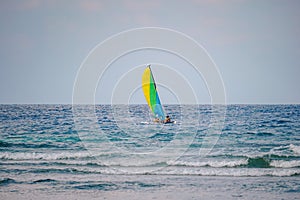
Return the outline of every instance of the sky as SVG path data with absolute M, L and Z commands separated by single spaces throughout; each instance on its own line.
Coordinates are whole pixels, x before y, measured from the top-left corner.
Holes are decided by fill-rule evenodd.
M 218 68 L 225 87 L 227 103 L 232 104 L 277 104 L 300 103 L 300 93 L 299 89 L 300 81 L 300 1 L 292 0 L 198 0 L 177 1 L 173 0 L 123 0 L 118 1 L 102 0 L 22 0 L 1 0 L 0 8 L 0 103 L 4 104 L 17 103 L 61 103 L 68 104 L 72 103 L 73 88 L 77 73 L 81 65 L 93 48 L 111 36 L 130 29 L 146 27 L 158 27 L 170 29 L 186 34 L 203 46 Z M 164 56 L 158 52 L 144 51 L 118 60 L 120 65 L 132 65 L 131 61 L 138 57 L 148 58 L 136 63 L 135 67 L 148 62 L 157 62 L 161 64 L 168 59 L 174 59 L 168 55 Z M 198 95 L 200 103 L 210 103 L 209 94 L 202 79 L 199 83 L 192 83 L 193 90 L 203 92 L 204 96 Z M 160 94 L 167 104 L 172 98 L 167 89 L 161 89 Z M 104 97 L 98 91 L 95 102 L 110 103 L 110 98 Z M 130 91 L 138 103 L 141 102 L 139 88 L 136 92 Z M 111 72 L 117 74 L 119 69 L 116 65 Z M 154 59 L 158 57 L 163 57 L 162 61 Z M 98 84 L 112 84 L 103 82 Z M 135 102 L 133 98 L 129 102 Z

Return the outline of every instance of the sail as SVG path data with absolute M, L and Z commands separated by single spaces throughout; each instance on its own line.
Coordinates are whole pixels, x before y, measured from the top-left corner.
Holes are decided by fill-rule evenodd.
M 160 101 L 159 96 L 157 91 L 155 82 L 153 76 L 150 66 L 149 64 L 146 69 L 144 71 L 142 78 L 142 87 L 145 97 L 146 100 L 149 106 L 149 107 L 156 118 L 160 118 L 158 119 L 163 120 L 165 119 L 165 115 Z

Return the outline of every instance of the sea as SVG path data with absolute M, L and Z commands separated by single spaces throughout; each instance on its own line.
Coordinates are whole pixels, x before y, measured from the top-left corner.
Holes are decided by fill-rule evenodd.
M 148 105 L 21 105 L 0 105 L 0 199 L 167 199 L 300 199 L 300 105 L 164 105 L 164 111 L 177 123 L 169 124 L 154 123 Z

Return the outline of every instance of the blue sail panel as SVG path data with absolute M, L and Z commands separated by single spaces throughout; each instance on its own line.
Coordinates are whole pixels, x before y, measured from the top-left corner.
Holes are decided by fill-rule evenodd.
M 166 119 L 165 118 L 164 110 L 163 109 L 158 95 L 156 92 L 156 102 L 155 106 L 154 111 L 155 116 L 162 120 Z

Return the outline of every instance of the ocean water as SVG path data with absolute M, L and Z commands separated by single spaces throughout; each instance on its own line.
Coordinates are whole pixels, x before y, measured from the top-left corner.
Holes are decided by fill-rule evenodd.
M 178 123 L 174 124 L 157 124 L 152 122 L 151 115 L 146 105 L 107 105 L 85 106 L 59 105 L 0 105 L 0 199 L 36 199 L 47 198 L 60 199 L 64 198 L 77 199 L 146 199 L 250 199 L 258 198 L 269 199 L 300 199 L 300 105 L 234 105 L 222 106 L 200 105 L 166 105 L 163 109 Z

